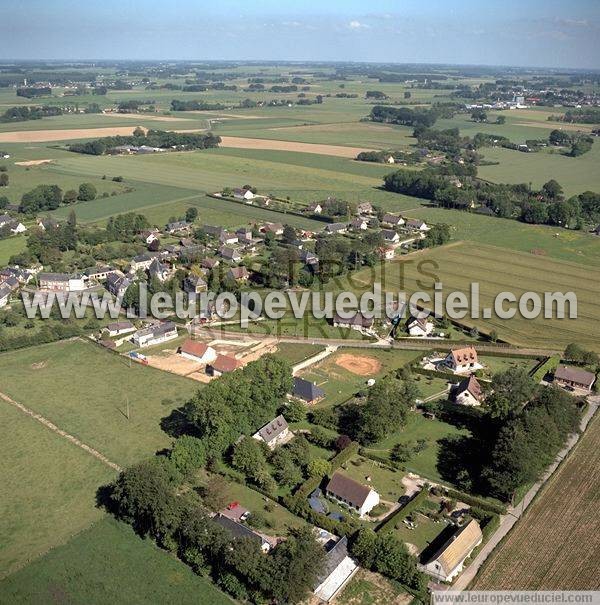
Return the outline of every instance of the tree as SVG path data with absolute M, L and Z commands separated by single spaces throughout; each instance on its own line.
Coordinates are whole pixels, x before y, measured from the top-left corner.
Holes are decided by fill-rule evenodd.
M 297 464 L 290 452 L 284 447 L 280 447 L 272 454 L 270 462 L 275 468 L 275 477 L 280 484 L 288 486 L 294 486 L 301 482 L 303 478 L 301 466 Z
M 248 437 L 244 437 L 241 441 L 234 446 L 231 461 L 233 467 L 241 472 L 248 478 L 255 480 L 266 470 L 266 458 L 263 446 L 258 440 Z
M 219 475 L 213 475 L 208 481 L 206 485 L 201 489 L 201 493 L 203 500 L 207 507 L 214 511 L 217 511 L 221 509 L 228 503 L 229 491 L 229 487 L 225 479 Z
M 198 216 L 198 209 L 195 207 L 191 207 L 186 210 L 185 218 L 188 223 L 193 223 L 196 219 Z
M 146 133 L 144 129 L 138 126 L 134 129 L 133 134 L 134 137 L 145 137 L 146 135 Z
M 0 187 L 5 187 L 9 185 L 9 176 L 6 172 L 2 172 L 1 174 L 0 172 Z
M 497 116 L 495 124 L 502 125 L 506 123 L 506 117 L 504 116 Z
M 206 459 L 206 452 L 204 444 L 200 439 L 187 435 L 183 435 L 175 441 L 170 453 L 170 458 L 181 473 L 185 475 L 204 466 Z
M 545 224 L 548 219 L 548 210 L 546 205 L 539 201 L 535 200 L 533 200 L 523 203 L 521 213 L 521 218 L 524 222 L 532 224 Z
M 307 469 L 310 477 L 322 477 L 329 474 L 331 470 L 331 466 L 330 462 L 324 459 L 320 458 L 315 458 L 309 462 Z
M 519 412 L 524 404 L 530 400 L 534 393 L 536 388 L 535 382 L 529 375 L 527 371 L 521 368 L 508 368 L 506 371 L 495 374 L 492 379 L 491 386 L 491 393 L 485 402 L 491 417 L 497 419 L 504 419 Z
M 403 465 L 409 460 L 413 453 L 412 448 L 408 444 L 404 443 L 397 443 L 392 449 L 390 453 L 390 459 L 394 462 L 398 463 L 399 465 Z
M 554 145 L 559 145 L 561 146 L 570 144 L 571 140 L 571 136 L 567 132 L 556 129 L 551 131 L 549 138 L 549 142 Z
M 546 198 L 553 200 L 561 199 L 563 195 L 563 189 L 559 183 L 555 179 L 551 179 L 545 183 L 542 187 L 542 191 Z
M 8 205 L 9 203 L 9 199 L 5 196 L 0 196 L 0 210 L 1 210 L 5 209 Z
M 306 409 L 305 405 L 301 402 L 296 400 L 292 400 L 287 403 L 287 405 L 283 408 L 282 413 L 288 422 L 293 423 L 302 422 L 306 417 Z
M 283 230 L 283 234 L 282 238 L 284 243 L 290 244 L 297 239 L 296 230 L 292 227 L 289 225 L 285 225 Z
M 488 118 L 487 113 L 482 109 L 474 109 L 471 114 L 471 119 L 476 122 L 486 122 Z
M 348 435 L 342 434 L 335 441 L 335 447 L 338 452 L 342 451 L 352 443 L 351 439 Z
M 404 99 L 410 99 L 411 97 L 411 92 L 409 91 L 405 91 L 403 95 L 404 97 Z
M 78 192 L 74 190 L 71 189 L 66 191 L 63 198 L 63 202 L 66 204 L 70 204 L 75 203 L 78 199 Z
M 82 183 L 79 187 L 78 199 L 81 201 L 90 201 L 95 199 L 97 195 L 97 191 L 95 186 L 91 183 Z

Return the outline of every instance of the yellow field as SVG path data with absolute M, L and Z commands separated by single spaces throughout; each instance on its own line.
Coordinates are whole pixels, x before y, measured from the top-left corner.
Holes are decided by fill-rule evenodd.
M 600 590 L 600 578 L 598 556 L 600 549 L 600 516 L 598 512 L 600 505 L 600 418 L 596 417 L 592 422 L 576 448 L 555 474 L 522 519 L 498 548 L 476 579 L 471 588 L 475 590 Z

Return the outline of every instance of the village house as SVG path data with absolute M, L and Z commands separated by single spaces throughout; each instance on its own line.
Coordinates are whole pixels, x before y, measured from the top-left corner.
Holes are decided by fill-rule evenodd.
M 218 354 L 214 361 L 206 365 L 206 373 L 214 377 L 218 377 L 225 373 L 232 372 L 241 367 L 243 365 L 236 358 L 226 355 Z
M 178 352 L 181 356 L 196 362 L 204 364 L 212 363 L 216 359 L 217 355 L 216 350 L 204 343 L 189 339 L 183 343 Z
M 83 275 L 85 279 L 90 280 L 103 281 L 107 278 L 109 274 L 115 271 L 115 269 L 111 267 L 107 266 L 101 266 L 99 267 L 91 267 L 83 271 Z
M 207 290 L 207 284 L 205 280 L 200 276 L 194 275 L 188 275 L 184 280 L 183 284 L 183 288 L 185 292 L 189 295 L 196 295 Z
M 357 330 L 370 329 L 373 325 L 373 318 L 365 317 L 361 312 L 357 312 L 349 318 L 344 318 L 335 313 L 333 317 L 333 326 L 336 327 L 349 328 Z
M 358 512 L 359 516 L 362 518 L 370 512 L 374 507 L 378 505 L 380 500 L 379 495 L 376 491 L 367 486 L 361 484 L 347 476 L 339 472 L 335 472 L 326 486 L 325 491 L 327 496 Z
M 166 321 L 138 331 L 133 335 L 133 342 L 136 346 L 143 347 L 156 345 L 174 339 L 178 337 L 177 326 L 171 321 Z
M 271 548 L 271 545 L 269 541 L 259 533 L 254 531 L 247 526 L 233 520 L 219 513 L 212 520 L 228 532 L 235 539 L 249 538 L 259 544 L 263 553 L 268 553 Z
M 150 266 L 154 259 L 160 257 L 160 254 L 156 252 L 147 252 L 134 256 L 130 262 L 130 271 L 135 272 L 141 270 L 147 270 Z
M 314 594 L 322 601 L 328 603 L 336 596 L 355 574 L 358 570 L 358 564 L 348 555 L 348 546 L 347 537 L 344 536 L 332 544 L 328 542 L 325 546 L 326 550 L 325 562 L 322 570 L 318 575 L 316 584 L 313 588 Z
M 106 289 L 114 296 L 118 298 L 124 296 L 125 292 L 133 282 L 119 271 L 114 271 L 108 275 L 105 284 Z
M 23 224 L 10 216 L 6 214 L 2 214 L 4 215 L 0 215 L 0 229 L 8 227 L 12 234 L 24 233 L 27 229 Z
M 232 520 L 239 523 L 246 521 L 251 514 L 249 510 L 242 506 L 236 501 L 229 504 L 223 509 L 219 512 L 222 516 Z
M 184 220 L 185 221 L 178 221 L 172 222 L 167 224 L 165 229 L 167 233 L 172 234 L 184 232 L 188 232 L 191 228 L 191 224 Z
M 237 282 L 246 282 L 249 277 L 249 272 L 245 266 L 241 266 L 237 267 L 230 268 L 226 275 L 231 279 Z
M 464 348 L 451 350 L 443 362 L 455 373 L 458 374 L 475 371 L 482 368 L 478 361 L 478 357 L 477 352 L 474 347 L 470 346 Z
M 386 260 L 392 260 L 395 256 L 395 248 L 391 246 L 382 246 L 377 249 L 380 258 Z
M 200 264 L 203 269 L 211 270 L 217 267 L 220 263 L 219 259 L 212 258 L 208 257 L 205 258 L 200 261 Z
M 331 223 L 325 226 L 324 231 L 329 234 L 343 234 L 347 232 L 348 226 L 346 223 Z
M 382 223 L 390 226 L 395 227 L 401 226 L 405 224 L 405 220 L 401 216 L 390 213 L 385 213 L 381 221 Z
M 317 255 L 312 252 L 303 249 L 300 253 L 300 259 L 305 265 L 313 267 L 317 267 L 319 264 L 319 259 Z
M 561 386 L 566 387 L 581 389 L 587 392 L 591 392 L 594 383 L 596 379 L 596 375 L 593 373 L 582 369 L 564 365 L 559 365 L 555 372 L 554 378 L 554 382 Z
M 253 237 L 253 232 L 251 228 L 245 227 L 240 227 L 235 233 L 239 241 L 244 242 L 252 242 L 254 238 Z
M 4 286 L 8 288 L 12 291 L 18 290 L 20 283 L 16 276 L 12 274 L 4 274 L 0 272 L 0 285 Z
M 78 274 L 71 275 L 60 273 L 40 273 L 38 277 L 39 289 L 44 290 L 53 291 L 70 292 L 83 291 L 85 287 L 83 276 Z
M 219 253 L 222 257 L 224 259 L 228 261 L 239 262 L 242 258 L 241 253 L 239 249 L 240 248 L 229 246 L 224 245 L 219 248 Z
M 475 376 L 471 376 L 461 381 L 454 390 L 453 395 L 454 402 L 460 405 L 475 406 L 481 405 L 483 398 L 482 388 Z
M 234 198 L 247 201 L 250 201 L 254 199 L 255 195 L 250 189 L 242 188 L 236 188 L 234 191 Z
M 425 232 L 431 229 L 424 221 L 417 219 L 409 219 L 406 223 L 406 228 L 412 231 L 416 231 Z
M 259 441 L 263 441 L 271 450 L 275 449 L 278 445 L 287 442 L 291 436 L 289 429 L 288 423 L 282 415 L 279 415 L 273 420 L 267 423 L 254 434 L 253 438 Z
M 450 582 L 463 570 L 464 562 L 471 554 L 476 547 L 482 542 L 483 537 L 479 524 L 474 519 L 463 526 L 458 528 L 450 538 L 430 557 L 422 564 L 419 565 L 419 569 L 439 581 Z
M 325 392 L 320 387 L 309 381 L 298 377 L 294 377 L 292 396 L 302 400 L 309 404 L 313 404 L 319 401 L 325 396 Z
M 284 227 L 281 223 L 268 223 L 261 227 L 261 231 L 265 233 L 272 233 L 277 236 L 283 235 Z
M 218 239 L 225 230 L 222 226 L 203 225 L 201 228 L 207 235 Z
M 155 241 L 159 240 L 160 233 L 156 228 L 151 230 L 145 230 L 140 233 L 140 237 L 144 243 L 148 245 Z
M 40 230 L 45 231 L 55 229 L 59 227 L 60 225 L 58 221 L 50 217 L 45 217 L 47 218 L 38 219 L 36 223 L 37 226 Z
M 322 205 L 318 202 L 315 201 L 310 204 L 306 207 L 306 211 L 309 213 L 316 214 L 321 214 L 323 210 L 323 209 Z
M 156 278 L 161 282 L 165 282 L 170 276 L 172 272 L 170 267 L 161 262 L 158 258 L 154 258 L 150 264 L 148 268 L 148 274 L 151 279 Z
M 410 337 L 427 337 L 431 335 L 434 329 L 434 325 L 432 321 L 428 321 L 428 317 L 411 317 L 407 320 L 406 324 Z
M 359 218 L 355 218 L 351 221 L 351 225 L 352 229 L 359 230 L 367 230 L 368 228 L 368 223 L 365 219 Z
M 0 286 L 0 308 L 4 307 L 8 304 L 12 291 L 10 287 L 6 283 L 2 283 Z
M 399 234 L 395 231 L 391 229 L 383 229 L 382 228 L 381 233 L 385 242 L 388 243 L 394 243 L 394 244 L 398 243 L 400 239 Z
M 357 205 L 357 214 L 361 215 L 368 214 L 373 214 L 374 210 L 372 204 L 369 202 L 362 202 Z
M 222 231 L 218 238 L 220 243 L 223 244 L 229 245 L 238 243 L 238 236 L 235 234 L 228 231 Z
M 135 326 L 129 321 L 120 321 L 107 324 L 106 329 L 110 337 L 114 337 L 118 336 L 132 332 L 136 330 Z

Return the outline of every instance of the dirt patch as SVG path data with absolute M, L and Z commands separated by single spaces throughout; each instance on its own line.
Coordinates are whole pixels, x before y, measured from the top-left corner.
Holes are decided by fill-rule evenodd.
M 170 116 L 165 116 L 149 114 L 123 113 L 113 112 L 101 114 L 108 117 L 127 118 L 142 120 L 172 122 L 189 121 L 185 118 L 182 118 Z
M 114 127 L 98 128 L 76 129 L 44 130 L 21 131 L 0 133 L 0 142 L 9 143 L 44 142 L 90 138 L 97 138 L 120 135 L 128 136 L 133 134 L 134 127 L 130 126 L 124 127 Z
M 161 370 L 171 372 L 181 376 L 188 377 L 198 381 L 207 383 L 210 381 L 210 377 L 206 375 L 203 364 L 198 363 L 183 357 L 174 352 L 167 355 L 155 355 L 147 356 L 148 365 Z
M 366 603 L 373 605 L 406 605 L 412 601 L 412 596 L 402 591 L 381 575 L 364 569 L 359 569 L 352 579 L 334 599 L 331 603 L 333 605 L 363 605 Z
M 221 146 L 226 147 L 246 149 L 289 151 L 317 154 L 348 158 L 355 158 L 357 154 L 368 149 L 354 147 L 350 147 L 322 144 L 305 143 L 299 142 L 276 140 L 224 136 L 222 136 Z
M 45 368 L 47 365 L 47 360 L 44 361 L 31 364 L 31 369 L 35 370 L 39 370 Z
M 380 361 L 371 357 L 343 353 L 336 357 L 335 364 L 352 373 L 361 376 L 370 376 L 378 373 L 381 369 L 382 365 Z
M 566 122 L 549 121 L 545 123 L 543 122 L 531 122 L 515 123 L 515 126 L 522 126 L 536 128 L 555 129 L 575 131 L 580 131 L 591 132 L 595 126 L 580 124 L 573 124 Z
M 20 166 L 34 166 L 48 164 L 54 162 L 54 160 L 52 159 L 42 159 L 40 160 L 33 160 L 27 161 L 15 162 L 15 165 Z

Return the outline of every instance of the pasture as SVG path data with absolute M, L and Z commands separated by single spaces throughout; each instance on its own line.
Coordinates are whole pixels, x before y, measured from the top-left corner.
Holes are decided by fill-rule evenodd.
M 104 515 L 95 505 L 96 489 L 115 478 L 115 472 L 98 460 L 6 402 L 0 399 L 0 419 L 4 436 L 0 441 L 0 474 L 2 478 L 2 514 L 0 518 L 0 577 L 7 575 L 58 545 L 63 544 Z M 0 388 L 5 392 L 7 375 L 4 368 L 0 372 L 1 377 Z M 3 597 L 4 591 L 0 584 L 0 601 L 9 602 Z M 21 388 L 27 390 L 29 384 L 21 383 Z
M 60 428 L 77 437 L 121 466 L 127 466 L 170 444 L 170 440 L 160 427 L 160 420 L 187 400 L 199 387 L 198 383 L 135 363 L 87 342 L 74 340 L 20 350 L 0 355 L 1 390 L 14 399 L 46 417 Z M 126 414 L 129 406 L 129 420 Z
M 600 590 L 600 581 L 598 570 L 597 554 L 600 549 L 600 518 L 597 513 L 600 502 L 600 418 L 595 418 L 590 424 L 580 442 L 558 469 L 514 528 L 492 554 L 479 573 L 470 588 L 476 590 Z
M 132 528 L 109 517 L 105 518 L 73 538 L 66 544 L 58 547 L 39 559 L 0 582 L 0 601 L 14 604 L 37 603 L 66 603 L 94 605 L 109 603 L 178 603 L 184 605 L 222 605 L 233 604 L 232 600 L 214 586 L 208 579 L 194 574 L 192 570 L 165 551 L 160 549 L 150 540 L 143 540 L 133 532 Z
M 394 292 L 426 291 L 432 294 L 434 281 L 442 281 L 444 295 L 458 290 L 470 297 L 471 282 L 479 283 L 480 291 L 480 319 L 464 318 L 464 323 L 486 333 L 495 329 L 501 339 L 517 345 L 562 350 L 570 342 L 578 342 L 597 351 L 599 331 L 595 310 L 595 303 L 600 293 L 600 269 L 526 253 L 511 252 L 487 245 L 463 242 L 456 242 L 449 245 L 429 250 L 383 265 L 376 272 L 365 270 L 355 275 L 352 280 L 354 287 L 360 284 L 368 290 L 374 281 L 380 281 L 384 290 Z M 483 319 L 485 308 L 494 309 L 494 299 L 500 292 L 511 292 L 518 298 L 526 292 L 536 292 L 543 297 L 545 292 L 574 292 L 577 298 L 577 319 L 544 318 L 526 319 L 517 311 L 511 320 L 500 319 L 494 311 L 489 319 Z

